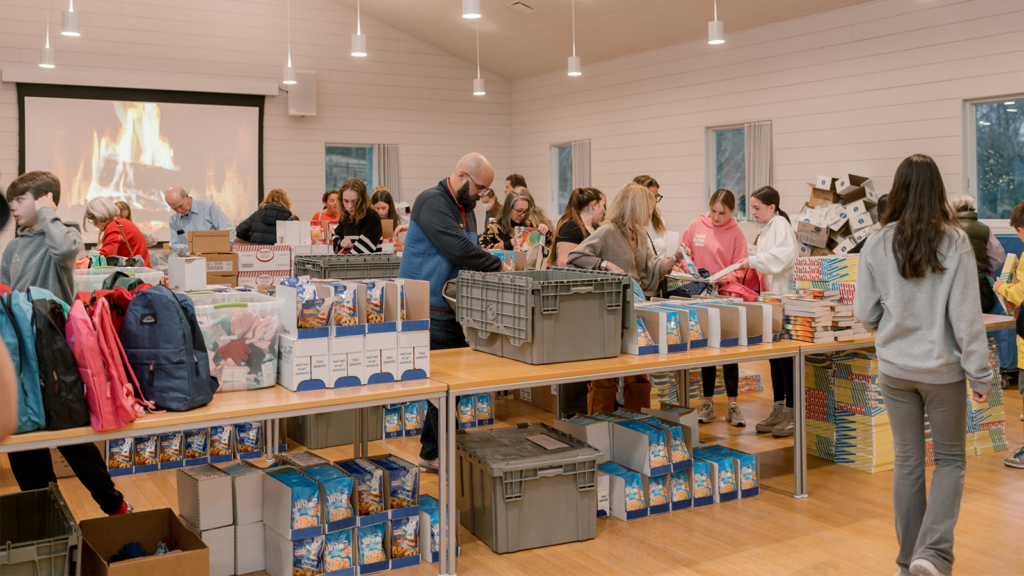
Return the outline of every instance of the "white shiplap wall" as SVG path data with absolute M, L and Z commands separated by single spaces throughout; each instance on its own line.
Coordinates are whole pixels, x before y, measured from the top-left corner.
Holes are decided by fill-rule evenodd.
M 398 144 L 401 163 L 401 188 L 406 201 L 450 173 L 459 156 L 477 150 L 489 157 L 500 175 L 510 170 L 510 109 L 509 82 L 486 73 L 488 95 L 475 98 L 471 93 L 475 65 L 456 58 L 407 35 L 363 16 L 362 33 L 368 36 L 368 58 L 349 57 L 350 37 L 356 27 L 354 11 L 332 0 L 293 0 L 291 10 L 293 66 L 318 71 L 317 117 L 298 118 L 287 116 L 287 94 L 267 98 L 265 109 L 264 189 L 281 188 L 290 193 L 295 213 L 307 218 L 319 208 L 324 186 L 324 143 Z M 67 2 L 51 2 L 50 32 L 59 67 L 114 70 L 185 77 L 226 77 L 242 79 L 280 80 L 286 52 L 285 0 L 132 0 L 128 1 L 88 0 L 75 4 L 80 13 L 82 37 L 70 38 L 59 36 L 61 13 Z M 45 4 L 42 0 L 0 0 L 0 67 L 36 67 L 43 43 Z M 17 96 L 14 83 L 0 84 L 0 186 L 6 186 L 18 172 Z
M 572 80 L 560 72 L 512 83 L 512 167 L 526 177 L 532 190 L 543 198 L 548 192 L 548 148 L 551 144 L 590 138 L 592 146 L 592 184 L 610 194 L 638 174 L 651 174 L 663 185 L 661 209 L 671 228 L 681 231 L 704 207 L 705 128 L 754 120 L 773 120 L 776 185 L 787 211 L 797 211 L 808 195 L 807 183 L 820 174 L 851 173 L 873 177 L 880 191 L 889 189 L 898 162 L 912 153 L 932 155 L 942 170 L 947 188 L 955 192 L 962 188 L 962 100 L 1024 92 L 1024 4 L 1019 0 L 883 0 L 729 35 L 724 45 L 710 47 L 704 40 L 590 65 L 584 52 L 584 76 Z

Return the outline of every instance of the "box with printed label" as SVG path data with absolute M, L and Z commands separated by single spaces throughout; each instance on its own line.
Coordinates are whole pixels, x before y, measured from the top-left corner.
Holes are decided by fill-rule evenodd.
M 222 471 L 230 475 L 232 484 L 233 522 L 237 525 L 251 524 L 263 521 L 263 470 L 248 461 L 240 461 L 224 467 Z
M 828 228 L 823 225 L 818 225 L 803 221 L 797 222 L 796 235 L 798 242 L 812 246 L 819 247 L 826 247 L 828 242 L 829 236 Z
M 311 357 L 303 351 L 301 356 L 297 355 L 300 348 L 296 344 L 300 341 L 283 334 L 279 336 L 279 362 L 278 383 L 291 390 L 296 391 L 324 388 L 326 384 L 318 387 L 311 379 Z
M 239 272 L 239 254 L 232 252 L 227 253 L 208 253 L 204 254 L 206 261 L 206 268 L 207 274 L 212 274 L 223 275 L 235 273 Z
M 287 538 L 271 529 L 264 523 L 266 528 L 265 533 L 265 570 L 272 576 L 324 575 L 323 559 L 326 537 L 321 535 L 293 539 Z
M 368 351 L 363 352 L 363 371 L 365 378 L 364 383 L 372 383 L 380 373 L 381 363 L 381 352 L 378 350 Z
M 237 286 L 255 289 L 261 286 L 273 286 L 283 279 L 291 276 L 291 272 L 286 270 L 280 270 L 278 271 L 242 271 L 238 273 Z
M 244 272 L 285 271 L 291 273 L 292 247 L 286 244 L 270 245 L 232 245 L 232 251 L 238 255 L 237 271 Z
M 721 446 L 710 446 L 704 450 L 732 459 L 734 464 L 734 469 L 738 471 L 736 484 L 738 489 L 739 498 L 746 498 L 758 495 L 760 482 L 759 462 L 757 456 Z
M 737 476 L 734 459 L 698 448 L 694 450 L 694 466 L 699 460 L 708 464 L 708 478 L 711 484 L 715 503 L 727 502 L 739 498 L 736 482 Z
M 356 379 L 362 384 L 366 383 L 367 374 L 365 370 L 364 361 L 365 359 L 364 352 L 355 352 L 347 354 L 347 365 L 348 377 Z
M 207 287 L 210 289 L 220 286 L 224 287 L 233 288 L 237 287 L 237 283 L 238 273 L 226 273 L 222 274 L 216 273 L 207 273 L 206 278 Z
M 624 521 L 632 520 L 649 516 L 649 511 L 645 490 L 642 483 L 642 475 L 617 464 L 607 463 L 599 465 L 598 476 L 605 476 L 608 480 L 608 513 L 612 516 Z
M 231 253 L 231 248 L 230 231 L 225 230 L 221 231 L 216 230 L 206 231 L 196 231 L 187 231 L 187 249 L 189 254 L 194 255 L 202 255 L 212 253 L 216 254 Z
M 319 381 L 323 382 L 326 388 L 329 380 L 329 355 L 325 354 L 320 354 L 311 356 L 310 361 L 311 368 L 310 369 L 311 374 L 310 379 L 314 381 Z
M 414 357 L 415 369 L 422 372 L 424 377 L 430 377 L 430 350 L 429 345 L 425 347 L 416 347 L 414 350 Z

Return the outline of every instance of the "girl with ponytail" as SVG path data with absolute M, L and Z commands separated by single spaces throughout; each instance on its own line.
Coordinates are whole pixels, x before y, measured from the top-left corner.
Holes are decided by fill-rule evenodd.
M 557 223 L 555 234 L 555 249 L 551 251 L 547 266 L 552 267 L 565 267 L 568 254 L 586 239 L 601 222 L 605 213 L 605 196 L 600 190 L 591 187 L 574 189 L 568 201 L 565 212 Z

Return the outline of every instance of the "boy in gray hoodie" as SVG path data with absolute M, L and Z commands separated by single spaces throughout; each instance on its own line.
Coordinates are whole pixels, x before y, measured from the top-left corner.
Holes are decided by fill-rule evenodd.
M 33 171 L 19 176 L 9 186 L 6 196 L 18 227 L 17 238 L 9 243 L 0 259 L 0 282 L 9 286 L 15 291 L 26 292 L 31 285 L 48 290 L 69 305 L 74 299 L 73 274 L 76 259 L 84 246 L 78 225 L 61 222 L 55 212 L 60 200 L 60 182 L 51 172 Z M 68 464 L 104 512 L 111 515 L 133 511 L 114 484 L 107 470 L 103 456 L 93 443 L 59 447 Z M 9 459 L 12 470 L 21 490 L 45 489 L 49 482 L 56 482 L 49 449 L 10 452 Z

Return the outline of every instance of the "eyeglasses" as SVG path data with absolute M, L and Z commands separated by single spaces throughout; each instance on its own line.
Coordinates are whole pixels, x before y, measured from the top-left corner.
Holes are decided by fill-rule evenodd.
M 655 195 L 656 203 L 660 203 L 660 201 L 665 197 L 659 193 Z
M 468 172 L 465 172 L 465 173 L 468 179 L 469 178 L 472 183 L 474 187 L 474 191 L 478 194 L 479 194 L 479 192 L 485 188 L 480 187 Z
M 524 215 L 528 213 L 529 212 L 529 208 L 521 209 L 517 209 L 513 208 L 512 211 L 513 212 L 520 215 Z

